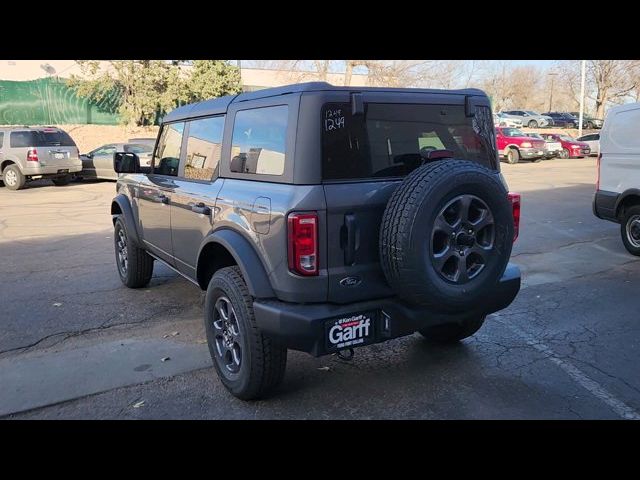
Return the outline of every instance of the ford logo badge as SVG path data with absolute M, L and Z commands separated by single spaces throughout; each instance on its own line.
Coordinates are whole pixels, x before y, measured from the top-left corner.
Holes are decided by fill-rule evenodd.
M 350 287 L 360 285 L 361 281 L 360 277 L 356 277 L 355 276 L 351 277 L 346 277 L 341 280 L 339 282 L 341 286 Z

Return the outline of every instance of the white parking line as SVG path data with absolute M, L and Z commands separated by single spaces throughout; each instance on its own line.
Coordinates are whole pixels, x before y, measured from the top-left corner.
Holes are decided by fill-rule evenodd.
M 640 420 L 640 413 L 617 398 L 595 381 L 590 378 L 580 370 L 573 365 L 559 358 L 551 348 L 539 340 L 516 325 L 497 319 L 498 321 L 524 340 L 527 344 L 545 355 L 549 360 L 560 368 L 577 383 L 610 407 L 614 412 L 624 419 L 635 420 Z

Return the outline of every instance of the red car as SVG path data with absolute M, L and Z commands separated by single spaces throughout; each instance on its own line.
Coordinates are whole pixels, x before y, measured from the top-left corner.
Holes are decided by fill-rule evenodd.
M 562 150 L 560 154 L 560 158 L 582 158 L 589 155 L 591 151 L 590 147 L 587 143 L 578 141 L 572 137 L 563 134 L 545 133 L 541 133 L 541 136 L 546 139 L 561 142 Z
M 538 162 L 545 156 L 546 150 L 546 142 L 542 140 L 537 139 L 526 136 L 523 132 L 515 128 L 499 127 L 495 127 L 497 147 L 501 158 L 504 157 L 509 164 L 516 164 L 521 159 L 529 159 Z

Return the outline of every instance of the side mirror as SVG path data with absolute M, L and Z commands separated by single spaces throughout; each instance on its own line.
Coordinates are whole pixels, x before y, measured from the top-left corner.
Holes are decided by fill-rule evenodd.
M 84 156 L 90 159 L 92 159 L 94 155 L 92 154 L 94 153 L 86 153 Z
M 116 173 L 140 173 L 140 161 L 138 155 L 134 153 L 128 152 L 115 152 L 113 162 L 114 169 Z

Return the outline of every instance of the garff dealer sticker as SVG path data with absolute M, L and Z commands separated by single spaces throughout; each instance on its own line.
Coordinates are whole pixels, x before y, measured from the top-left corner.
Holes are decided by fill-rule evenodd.
M 372 322 L 370 317 L 362 314 L 358 314 L 347 318 L 337 319 L 329 323 L 328 334 L 329 347 L 338 349 L 361 344 L 369 337 L 372 330 Z

